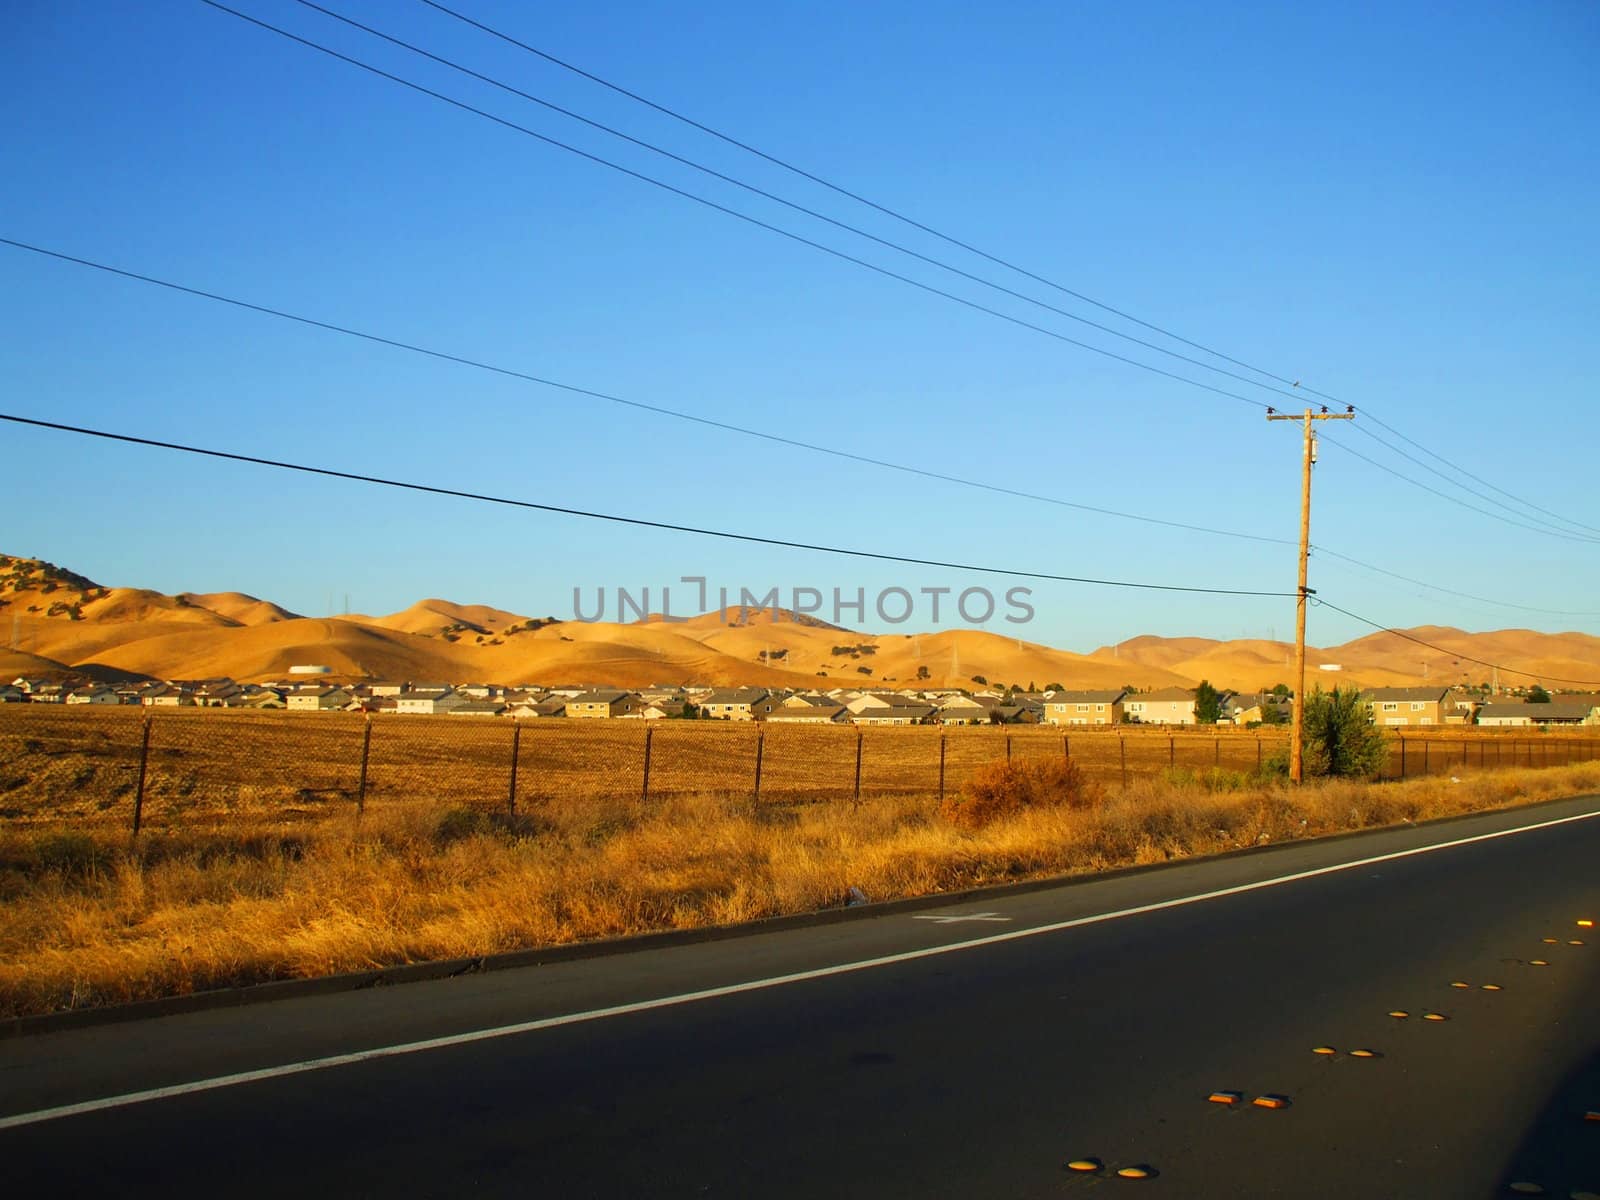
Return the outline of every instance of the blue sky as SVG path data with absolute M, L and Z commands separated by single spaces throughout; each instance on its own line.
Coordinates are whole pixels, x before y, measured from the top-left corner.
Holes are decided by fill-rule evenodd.
M 1600 526 L 1591 488 L 1600 309 L 1600 9 L 1591 3 L 1298 5 L 762 4 L 540 6 L 458 0 L 469 15 L 1077 291 L 1356 405 L 1482 478 L 1571 519 Z M 1114 362 L 836 260 L 390 84 L 190 0 L 131 5 L 15 0 L 0 42 L 0 236 L 561 381 L 932 471 L 1136 514 L 1293 540 L 1298 516 L 1298 436 L 1254 407 Z M 1291 591 L 1294 548 L 1116 520 L 783 447 L 286 323 L 0 247 L 0 370 L 8 412 L 529 500 L 922 558 L 1100 578 Z M 5 426 L 6 460 L 17 474 L 0 549 L 48 558 L 110 583 L 198 591 L 240 588 L 307 613 L 389 611 L 428 595 L 570 616 L 573 587 L 653 589 L 693 574 L 732 588 L 1008 587 L 1024 581 L 729 543 L 416 495 Z M 1452 505 L 1325 443 L 1318 470 L 1312 541 L 1393 572 L 1545 613 L 1473 602 L 1317 557 L 1311 585 L 1335 603 L 1388 624 L 1600 631 L 1600 545 L 1513 526 Z M 330 0 L 329 7 L 700 162 L 1038 298 L 1185 353 L 1195 352 L 930 238 L 410 1 Z M 347 28 L 290 0 L 236 0 L 239 9 L 574 145 L 976 302 L 1269 404 L 1291 402 L 1113 338 L 774 206 Z M 1293 602 L 1032 583 L 1035 621 L 1003 631 L 1081 650 L 1136 635 L 1289 636 Z M 1342 443 L 1464 502 L 1546 524 L 1475 482 L 1467 493 L 1343 426 Z M 1311 640 L 1338 643 L 1365 627 L 1314 611 Z

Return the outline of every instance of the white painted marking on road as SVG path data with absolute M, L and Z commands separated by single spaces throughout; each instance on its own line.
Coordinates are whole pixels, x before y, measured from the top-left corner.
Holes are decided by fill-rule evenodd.
M 0 1129 L 14 1128 L 117 1108 L 377 1060 L 430 1051 L 747 993 L 979 948 L 1238 895 L 1373 865 L 1600 817 L 1600 810 L 1408 849 L 1132 907 L 950 943 L 772 977 L 428 1039 L 319 1058 L 0 1117 Z
M 958 915 L 917 915 L 913 919 L 941 924 L 948 924 L 964 922 L 1010 922 L 1012 918 L 993 912 Z

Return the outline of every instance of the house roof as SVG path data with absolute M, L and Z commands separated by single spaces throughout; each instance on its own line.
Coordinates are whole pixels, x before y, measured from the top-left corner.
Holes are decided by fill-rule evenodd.
M 699 700 L 699 705 L 720 705 L 733 704 L 737 705 L 754 704 L 765 698 L 768 694 L 764 688 L 720 688 L 713 690 Z
M 1487 719 L 1501 719 L 1515 717 L 1531 717 L 1529 708 L 1544 707 L 1540 705 L 1530 705 L 1522 701 L 1504 701 L 1481 705 L 1477 714 L 1480 721 Z
M 631 694 L 626 691 L 619 689 L 597 689 L 583 693 L 569 700 L 568 705 L 598 703 L 613 704 L 625 699 Z
M 1109 704 L 1122 699 L 1126 694 L 1123 689 L 1107 690 L 1057 691 L 1046 701 L 1047 705 L 1086 703 Z
M 1421 702 L 1440 702 L 1450 689 L 1444 685 L 1431 687 L 1389 688 L 1371 689 L 1361 694 L 1363 700 L 1373 702 L 1396 702 L 1400 701 Z
M 1174 686 L 1147 693 L 1127 696 L 1127 699 L 1143 702 L 1191 702 L 1195 700 L 1194 692 L 1190 689 Z

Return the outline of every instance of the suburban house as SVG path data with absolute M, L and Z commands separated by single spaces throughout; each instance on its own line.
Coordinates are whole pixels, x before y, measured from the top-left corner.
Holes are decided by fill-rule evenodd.
M 937 706 L 935 718 L 940 724 L 955 726 L 986 725 L 992 722 L 993 703 L 985 703 L 975 698 L 962 695 L 955 695 L 945 699 Z
M 581 694 L 567 701 L 565 707 L 566 717 L 576 719 L 604 719 L 621 717 L 633 711 L 641 702 L 631 693 L 617 689 L 596 689 Z
M 1231 694 L 1224 699 L 1222 707 L 1223 720 L 1238 726 L 1272 723 L 1288 723 L 1292 718 L 1292 698 L 1285 696 L 1281 697 L 1271 692 Z
M 1055 725 L 1111 725 L 1121 723 L 1123 716 L 1123 701 L 1126 693 L 1120 689 L 1092 691 L 1059 691 L 1052 694 L 1044 703 L 1043 723 Z
M 231 698 L 239 694 L 241 690 L 239 685 L 231 679 L 224 678 L 215 680 L 208 680 L 195 684 L 191 693 L 193 703 L 200 707 L 226 707 Z
M 450 716 L 495 717 L 506 711 L 506 705 L 498 699 L 467 698 L 447 711 Z
M 1443 703 L 1444 723 L 1449 724 L 1472 724 L 1481 702 L 1475 694 L 1453 687 L 1447 694 Z
M 64 696 L 64 703 L 70 705 L 120 705 L 121 699 L 113 689 L 104 685 L 89 685 L 72 689 Z
M 747 721 L 757 719 L 756 707 L 769 696 L 766 690 L 758 688 L 738 688 L 734 689 L 716 689 L 699 700 L 698 705 L 703 717 L 724 720 Z
M 1411 688 L 1380 688 L 1366 691 L 1361 698 L 1367 705 L 1375 723 L 1381 726 L 1430 726 L 1443 724 L 1445 698 L 1450 689 L 1442 686 Z
M 1127 721 L 1145 724 L 1174 725 L 1197 725 L 1194 694 L 1191 690 L 1179 687 L 1169 687 L 1146 693 L 1128 694 L 1123 700 L 1123 711 Z
M 565 698 L 554 697 L 541 701 L 523 701 L 509 706 L 507 711 L 510 716 L 521 719 L 538 719 L 563 716 L 568 702 Z
M 150 707 L 167 707 L 186 706 L 192 704 L 192 699 L 188 690 L 176 684 L 161 684 L 146 690 L 141 697 L 140 704 Z
M 342 710 L 348 707 L 355 698 L 346 688 L 335 686 L 320 686 L 299 691 L 289 696 L 286 702 L 287 708 L 292 711 L 331 711 Z
M 430 715 L 446 713 L 465 702 L 465 698 L 446 685 L 417 686 L 395 698 L 395 712 L 402 714 L 413 714 Z
M 1577 699 L 1557 696 L 1547 703 L 1531 703 L 1526 706 L 1533 724 L 1541 726 L 1577 726 L 1600 723 L 1595 720 L 1593 705 L 1587 698 Z
M 818 703 L 807 703 L 792 707 L 780 706 L 764 718 L 768 722 L 778 724 L 832 724 L 840 722 L 848 715 L 844 706 L 834 701 L 824 700 Z
M 869 706 L 855 713 L 851 719 L 853 723 L 859 726 L 917 725 L 925 723 L 931 719 L 936 711 L 933 706 L 925 703 L 909 703 L 887 706 Z

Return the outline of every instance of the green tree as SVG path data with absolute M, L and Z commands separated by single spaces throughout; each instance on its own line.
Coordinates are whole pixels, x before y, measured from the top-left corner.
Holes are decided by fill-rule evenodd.
M 1528 703 L 1551 703 L 1551 698 L 1548 692 L 1536 682 L 1529 690 L 1526 699 Z
M 1387 746 L 1381 731 L 1373 724 L 1367 707 L 1361 700 L 1359 690 L 1354 688 L 1340 689 L 1325 693 L 1318 687 L 1305 699 L 1302 744 L 1305 777 L 1321 776 L 1371 778 L 1381 772 L 1387 753 Z
M 1282 698 L 1287 698 L 1292 696 L 1292 691 L 1285 683 L 1278 683 L 1272 689 L 1272 694 L 1277 697 Z
M 1064 685 L 1058 682 L 1053 682 L 1046 685 L 1046 691 L 1056 692 L 1065 691 Z
M 971 681 L 987 687 L 988 681 L 983 675 L 973 675 Z
M 1214 725 L 1221 718 L 1223 695 L 1206 680 L 1202 680 L 1194 690 L 1196 723 L 1202 725 Z
M 930 676 L 929 668 L 925 665 L 921 665 L 917 668 L 916 679 L 921 680 L 928 680 Z

